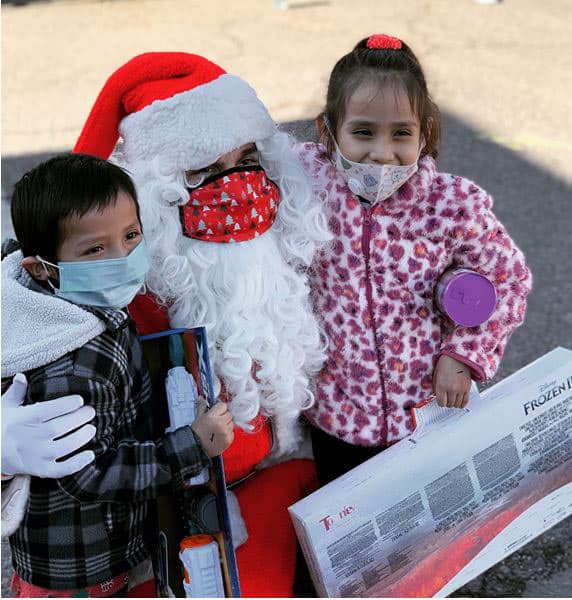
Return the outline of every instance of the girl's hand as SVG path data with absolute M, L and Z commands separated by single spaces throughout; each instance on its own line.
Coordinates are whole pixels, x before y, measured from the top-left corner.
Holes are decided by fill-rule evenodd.
M 466 364 L 462 363 L 447 355 L 441 355 L 434 370 L 433 381 L 433 386 L 438 404 L 443 407 L 450 407 L 463 408 L 467 406 L 469 400 L 471 385 L 471 380 L 470 369 Z
M 208 409 L 205 398 L 200 398 L 197 416 L 191 427 L 198 437 L 205 452 L 211 458 L 220 455 L 225 449 L 229 447 L 234 438 L 234 422 L 231 414 L 228 410 L 227 404 L 223 402 L 217 402 L 212 408 Z

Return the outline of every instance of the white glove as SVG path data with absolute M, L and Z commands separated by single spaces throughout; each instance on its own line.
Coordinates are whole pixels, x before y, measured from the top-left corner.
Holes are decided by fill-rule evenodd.
M 95 457 L 93 451 L 86 450 L 61 462 L 55 461 L 79 449 L 94 437 L 97 428 L 87 423 L 95 417 L 94 407 L 83 406 L 83 398 L 78 395 L 67 396 L 27 406 L 22 406 L 27 390 L 27 382 L 24 374 L 16 374 L 11 386 L 2 396 L 2 457 L 1 466 L 3 474 L 27 474 L 39 477 L 59 478 L 77 472 L 93 461 Z M 70 431 L 74 432 L 61 438 Z

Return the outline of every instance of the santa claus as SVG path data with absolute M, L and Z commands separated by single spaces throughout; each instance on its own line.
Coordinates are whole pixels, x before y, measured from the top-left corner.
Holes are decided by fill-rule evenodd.
M 299 414 L 314 402 L 309 383 L 323 362 L 323 341 L 309 302 L 309 289 L 305 273 L 318 247 L 329 239 L 326 222 L 285 133 L 281 133 L 250 85 L 200 56 L 184 53 L 149 53 L 135 57 L 110 76 L 97 99 L 74 150 L 113 159 L 128 170 L 136 183 L 145 237 L 152 257 L 152 270 L 147 282 L 148 294 L 137 299 L 129 308 L 143 334 L 171 327 L 207 326 L 216 395 L 226 400 L 237 426 L 234 444 L 223 454 L 227 481 L 237 496 L 249 539 L 236 550 L 242 593 L 246 596 L 292 596 L 297 541 L 286 508 L 313 489 L 315 482 L 313 463 L 308 460 L 288 460 L 260 470 L 260 462 L 269 463 L 268 456 L 286 457 L 300 447 Z

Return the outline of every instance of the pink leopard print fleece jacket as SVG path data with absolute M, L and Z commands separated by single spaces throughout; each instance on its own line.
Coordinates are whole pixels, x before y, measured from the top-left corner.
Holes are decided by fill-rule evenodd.
M 412 432 L 411 406 L 432 393 L 432 374 L 437 357 L 447 354 L 469 365 L 476 380 L 490 379 L 496 372 L 509 336 L 523 322 L 527 296 L 531 288 L 531 276 L 522 254 L 491 210 L 492 198 L 468 179 L 437 172 L 433 158 L 425 157 L 420 160 L 418 172 L 392 196 L 371 208 L 362 206 L 328 158 L 322 145 L 306 143 L 297 145 L 297 151 L 318 195 L 325 204 L 334 241 L 317 254 L 310 273 L 313 303 L 328 337 L 328 358 L 316 382 L 316 403 L 307 413 L 308 419 L 319 428 L 349 443 L 367 446 L 392 444 Z M 441 274 L 450 267 L 466 267 L 484 274 L 494 283 L 498 297 L 496 310 L 485 324 L 475 328 L 452 327 L 434 308 L 434 288 Z

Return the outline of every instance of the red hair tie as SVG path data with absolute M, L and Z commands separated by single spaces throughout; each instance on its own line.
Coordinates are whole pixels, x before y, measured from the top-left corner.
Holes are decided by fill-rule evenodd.
M 385 49 L 400 50 L 402 47 L 402 42 L 397 38 L 384 34 L 374 34 L 368 38 L 367 43 L 367 48 L 372 49 Z

